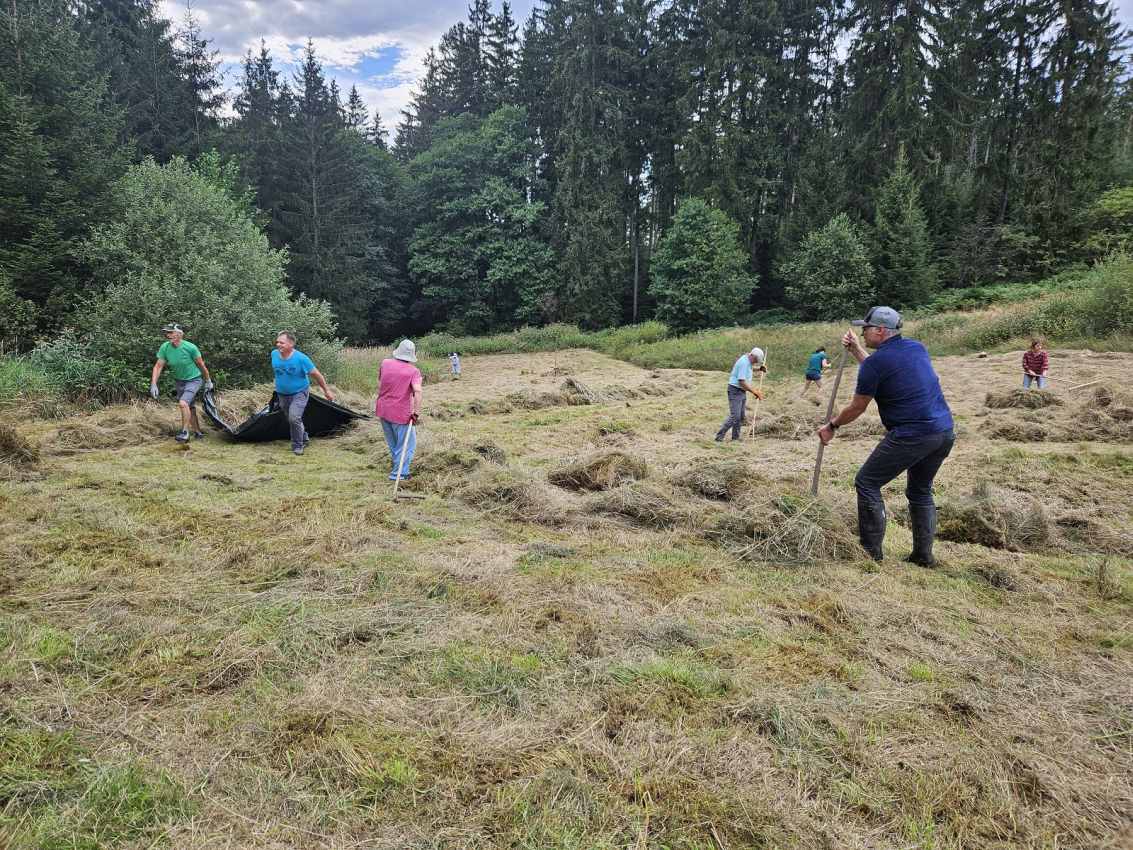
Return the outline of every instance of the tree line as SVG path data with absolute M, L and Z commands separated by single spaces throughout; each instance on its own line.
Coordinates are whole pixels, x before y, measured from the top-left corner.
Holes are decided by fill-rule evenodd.
M 266 47 L 247 53 L 227 111 L 217 57 L 191 13 L 178 23 L 162 19 L 153 0 L 5 0 L 0 11 L 0 338 L 24 344 L 59 332 L 115 277 L 92 259 L 91 238 L 123 209 L 127 171 L 143 162 L 204 161 L 195 173 L 235 168 L 225 186 L 281 254 L 287 289 L 329 303 L 343 338 L 360 342 L 437 329 L 474 334 L 562 320 L 595 329 L 656 316 L 681 329 L 731 323 L 763 309 L 803 317 L 834 316 L 874 298 L 905 309 L 927 303 L 941 288 L 1044 274 L 1102 251 L 1090 227 L 1108 191 L 1133 183 L 1133 96 L 1124 33 L 1109 2 L 1069 0 L 544 0 L 521 26 L 507 6 L 476 0 L 427 56 L 423 76 L 392 137 L 354 89 L 345 93 L 327 75 L 312 43 L 294 74 L 283 75 Z

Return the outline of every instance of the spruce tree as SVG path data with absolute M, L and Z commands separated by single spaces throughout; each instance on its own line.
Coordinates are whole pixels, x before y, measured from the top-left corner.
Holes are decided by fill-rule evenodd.
M 876 293 L 880 302 L 898 309 L 905 309 L 920 306 L 929 300 L 937 285 L 937 272 L 932 260 L 932 247 L 926 219 L 921 205 L 919 185 L 909 170 L 904 148 L 900 147 L 891 173 L 876 195 L 873 239 Z

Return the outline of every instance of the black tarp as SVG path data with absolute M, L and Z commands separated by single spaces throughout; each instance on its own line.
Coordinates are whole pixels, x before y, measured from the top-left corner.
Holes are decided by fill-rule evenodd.
M 290 439 L 289 425 L 279 405 L 278 394 L 274 393 L 267 405 L 237 426 L 231 426 L 220 417 L 212 391 L 203 394 L 203 407 L 206 415 L 214 425 L 237 441 L 258 442 Z M 327 436 L 341 431 L 355 419 L 366 419 L 370 417 L 312 394 L 305 410 L 303 420 L 307 433 L 313 437 Z

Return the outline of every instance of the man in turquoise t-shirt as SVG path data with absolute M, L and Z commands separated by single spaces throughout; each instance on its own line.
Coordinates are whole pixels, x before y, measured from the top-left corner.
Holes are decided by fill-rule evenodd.
M 735 363 L 730 374 L 727 391 L 729 406 L 729 415 L 715 436 L 716 442 L 722 442 L 727 431 L 731 428 L 733 441 L 739 440 L 746 407 L 746 394 L 750 393 L 758 399 L 764 399 L 762 391 L 752 387 L 753 369 L 757 364 L 760 371 L 766 373 L 766 368 L 763 364 L 764 352 L 757 347 L 739 357 Z
M 805 381 L 802 395 L 805 396 L 809 388 L 813 384 L 821 393 L 821 383 L 823 371 L 829 368 L 831 364 L 826 355 L 824 347 L 820 347 L 809 357 L 805 377 Z
M 334 397 L 322 375 L 308 356 L 295 348 L 296 338 L 292 332 L 284 331 L 277 336 L 275 349 L 270 356 L 275 377 L 275 387 L 281 410 L 287 418 L 290 426 L 292 451 L 297 455 L 302 455 L 309 440 L 303 422 L 303 416 L 309 397 L 310 377 L 314 377 L 328 401 L 333 401 Z
M 167 340 L 158 349 L 151 375 L 150 396 L 156 400 L 159 396 L 158 380 L 166 364 L 171 368 L 175 381 L 175 393 L 181 413 L 182 428 L 175 438 L 179 442 L 187 442 L 190 438 L 190 431 L 196 438 L 203 438 L 195 405 L 195 397 L 202 387 L 207 391 L 214 389 L 208 369 L 198 348 L 191 342 L 184 339 L 184 332 L 180 325 L 171 322 L 162 329 Z

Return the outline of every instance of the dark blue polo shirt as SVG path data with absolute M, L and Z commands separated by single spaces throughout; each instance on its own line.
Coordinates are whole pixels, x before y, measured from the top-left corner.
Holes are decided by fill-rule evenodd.
M 880 416 L 887 430 L 895 436 L 923 436 L 953 429 L 953 419 L 926 349 L 920 342 L 897 335 L 887 340 L 859 365 L 856 393 L 872 397 L 876 400 Z

